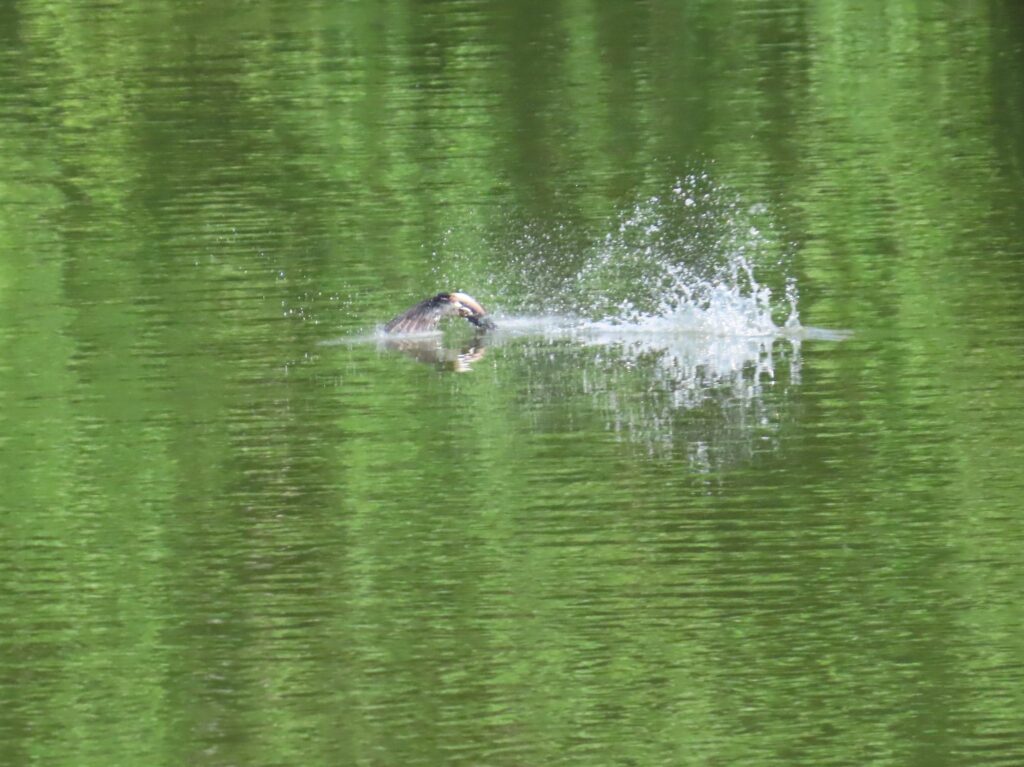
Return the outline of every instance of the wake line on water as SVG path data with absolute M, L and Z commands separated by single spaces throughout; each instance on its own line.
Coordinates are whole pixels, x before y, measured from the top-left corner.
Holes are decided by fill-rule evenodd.
M 559 339 L 602 342 L 633 341 L 655 345 L 677 339 L 686 339 L 692 342 L 702 339 L 730 339 L 773 340 L 777 339 L 830 341 L 837 342 L 849 339 L 853 335 L 852 331 L 821 328 L 799 325 L 775 326 L 771 328 L 751 327 L 739 331 L 708 323 L 705 317 L 695 323 L 691 318 L 665 317 L 652 317 L 636 322 L 622 322 L 606 320 L 593 321 L 567 315 L 512 316 L 499 313 L 494 317 L 498 329 L 490 336 L 496 344 L 515 338 L 542 337 L 549 340 Z M 381 332 L 364 338 L 368 340 L 390 337 Z M 436 338 L 443 336 L 442 330 L 420 335 Z

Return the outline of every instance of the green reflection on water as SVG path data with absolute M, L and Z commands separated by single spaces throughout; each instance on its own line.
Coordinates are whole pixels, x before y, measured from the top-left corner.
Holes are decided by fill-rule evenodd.
M 16 2 L 0 12 L 0 584 L 0 760 L 5 764 L 977 764 L 1021 762 L 1022 481 L 1021 248 L 1021 25 L 1010 5 L 779 3 L 494 3 L 201 6 Z M 652 202 L 696 173 L 728 192 L 693 256 L 722 257 L 727 233 L 766 217 L 771 230 L 750 253 L 767 284 L 797 280 L 803 324 L 856 330 L 845 344 L 767 342 L 725 364 L 697 342 L 611 344 L 527 337 L 498 342 L 459 377 L 370 343 L 322 345 L 367 329 L 437 288 L 462 287 L 502 311 L 570 310 L 585 288 L 609 304 L 651 288 L 639 267 L 586 271 L 603 255 L 615 266 L 654 242 L 625 225 L 638 209 L 667 224 Z

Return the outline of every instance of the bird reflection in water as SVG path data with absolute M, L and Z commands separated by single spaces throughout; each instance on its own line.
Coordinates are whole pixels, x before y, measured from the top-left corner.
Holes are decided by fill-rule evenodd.
M 403 353 L 419 361 L 457 372 L 469 372 L 473 364 L 485 355 L 485 334 L 496 327 L 481 304 L 468 294 L 457 292 L 437 294 L 418 303 L 395 317 L 385 325 L 384 331 L 391 337 L 385 343 L 386 347 Z M 459 349 L 447 348 L 436 336 L 418 337 L 409 334 L 430 333 L 437 330 L 442 320 L 451 317 L 462 317 L 475 327 L 474 338 Z
M 411 358 L 423 363 L 435 365 L 439 368 L 459 373 L 470 372 L 473 364 L 485 356 L 486 350 L 483 335 L 477 334 L 470 343 L 465 344 L 458 348 L 446 348 L 439 338 L 399 338 L 387 339 L 383 344 L 385 348 L 400 352 Z

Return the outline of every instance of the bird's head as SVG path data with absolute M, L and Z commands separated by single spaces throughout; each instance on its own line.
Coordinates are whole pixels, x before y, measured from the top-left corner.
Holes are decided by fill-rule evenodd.
M 466 319 L 475 326 L 484 330 L 492 330 L 495 326 L 486 311 L 478 301 L 467 294 L 459 292 L 447 293 L 447 300 L 452 304 L 458 315 Z

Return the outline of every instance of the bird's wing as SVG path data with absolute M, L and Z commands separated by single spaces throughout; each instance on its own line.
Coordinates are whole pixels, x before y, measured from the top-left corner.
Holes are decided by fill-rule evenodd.
M 452 304 L 433 297 L 420 302 L 394 318 L 385 325 L 385 331 L 389 333 L 409 333 L 424 332 L 436 329 L 441 319 L 452 310 Z

